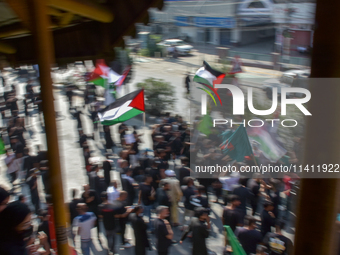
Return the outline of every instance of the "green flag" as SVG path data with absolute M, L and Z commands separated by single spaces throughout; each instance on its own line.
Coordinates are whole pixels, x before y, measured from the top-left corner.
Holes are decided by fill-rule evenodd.
M 224 154 L 229 155 L 229 157 L 238 162 L 243 162 L 245 156 L 253 157 L 253 153 L 245 127 L 241 124 L 236 131 L 230 135 L 230 133 L 225 134 L 226 139 L 220 146 L 220 147 Z
M 0 155 L 5 154 L 6 153 L 5 146 L 5 145 L 2 138 L 0 138 Z
M 230 226 L 225 225 L 224 228 L 226 229 L 228 242 L 232 248 L 233 252 L 231 253 L 234 255 L 246 255 L 246 253 L 236 237 L 234 233 L 230 227 Z
M 207 114 L 203 116 L 199 124 L 198 125 L 197 130 L 202 133 L 208 136 L 212 133 L 213 121 L 210 115 Z

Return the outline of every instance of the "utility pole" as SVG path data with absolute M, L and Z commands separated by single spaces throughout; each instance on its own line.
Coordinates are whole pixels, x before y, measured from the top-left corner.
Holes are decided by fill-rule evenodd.
M 52 198 L 54 210 L 54 218 L 57 241 L 58 255 L 69 255 L 69 250 L 68 239 L 66 230 L 67 228 L 67 224 L 66 209 L 64 200 L 61 169 L 57 131 L 55 116 L 53 89 L 51 75 L 51 67 L 54 62 L 54 49 L 52 39 L 52 34 L 49 28 L 49 18 L 47 14 L 47 6 L 45 0 L 26 0 L 30 9 L 30 13 L 32 18 L 32 30 L 35 41 L 37 59 L 39 67 L 42 102 L 42 105 L 44 116 L 49 164 L 49 180 L 51 187 Z

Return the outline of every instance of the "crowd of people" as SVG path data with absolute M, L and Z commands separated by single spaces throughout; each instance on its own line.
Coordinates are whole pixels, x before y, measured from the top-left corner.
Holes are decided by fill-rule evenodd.
M 66 88 L 66 95 L 69 101 L 70 112 L 76 121 L 80 148 L 83 153 L 84 167 L 78 171 L 87 177 L 87 183 L 83 185 L 81 195 L 77 189 L 71 189 L 72 200 L 67 203 L 70 224 L 69 235 L 70 243 L 75 247 L 79 247 L 83 255 L 98 253 L 92 241 L 95 237 L 102 244 L 100 233 L 104 234 L 107 240 L 106 248 L 109 254 L 120 254 L 117 243 L 119 239 L 119 247 L 131 250 L 131 254 L 142 255 L 153 249 L 160 255 L 170 254 L 172 244 L 183 245 L 191 245 L 184 239 L 192 238 L 192 255 L 203 255 L 214 254 L 208 248 L 206 242 L 212 230 L 212 222 L 209 215 L 214 213 L 214 205 L 223 207 L 222 213 L 218 212 L 221 223 L 230 227 L 247 254 L 292 255 L 292 241 L 281 233 L 289 219 L 289 211 L 282 212 L 281 207 L 285 204 L 289 210 L 290 194 L 295 177 L 287 175 L 282 179 L 276 179 L 255 175 L 251 178 L 245 178 L 238 173 L 206 179 L 197 177 L 190 166 L 192 129 L 182 117 L 165 114 L 160 124 L 155 124 L 152 128 L 151 136 L 153 148 L 148 150 L 141 150 L 142 136 L 136 127 L 130 127 L 125 123 L 118 124 L 119 140 L 114 140 L 110 126 L 102 126 L 94 120 L 101 105 L 97 98 L 95 86 L 88 85 L 84 94 L 84 106 L 75 106 L 73 102 L 74 90 L 70 87 Z M 17 254 L 51 254 L 56 247 L 55 231 L 53 227 L 53 206 L 51 194 L 47 152 L 36 148 L 36 155 L 30 154 L 30 144 L 25 138 L 25 120 L 29 122 L 30 110 L 37 108 L 39 116 L 41 111 L 41 99 L 32 80 L 27 81 L 25 98 L 21 100 L 26 118 L 21 116 L 15 86 L 8 92 L 4 93 L 1 111 L 4 128 L 2 136 L 7 148 L 4 160 L 7 167 L 6 173 L 9 181 L 13 186 L 11 190 L 0 189 L 0 254 L 8 255 Z M 103 161 L 94 160 L 88 139 L 100 139 L 100 133 L 104 133 L 105 149 Z M 80 116 L 84 111 L 88 111 L 94 123 L 92 135 L 85 134 Z M 230 238 L 227 234 L 225 249 L 218 254 L 231 254 Z M 134 242 L 126 238 L 126 225 L 133 227 Z M 240 168 L 251 163 L 246 160 L 242 163 L 229 162 Z M 174 236 L 175 227 L 182 231 L 182 237 Z M 93 236 L 92 228 L 97 228 L 97 235 Z M 41 178 L 43 187 L 39 187 L 38 178 Z M 77 236 L 80 236 L 80 244 L 77 243 Z M 184 214 L 180 215 L 180 209 L 184 209 Z M 37 224 L 32 226 L 32 218 Z M 47 201 L 42 207 L 42 201 Z

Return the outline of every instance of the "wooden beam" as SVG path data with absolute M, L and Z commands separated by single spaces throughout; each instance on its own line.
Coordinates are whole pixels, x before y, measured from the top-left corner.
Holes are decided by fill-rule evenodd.
M 18 1 L 16 0 L 5 0 L 5 1 L 22 22 L 23 26 L 27 29 L 31 30 L 31 21 L 28 8 L 27 1 L 25 0 Z
M 74 16 L 74 14 L 69 12 L 68 13 L 64 13 L 60 18 L 59 22 L 59 26 L 62 27 L 67 26 L 72 20 Z
M 97 21 L 105 23 L 109 23 L 113 21 L 114 17 L 112 13 L 103 6 L 93 3 L 89 4 L 88 2 L 80 2 L 72 0 L 48 0 L 47 2 L 48 6 L 65 11 Z
M 0 42 L 0 52 L 7 54 L 12 54 L 16 53 L 16 49 L 10 45 L 5 43 Z

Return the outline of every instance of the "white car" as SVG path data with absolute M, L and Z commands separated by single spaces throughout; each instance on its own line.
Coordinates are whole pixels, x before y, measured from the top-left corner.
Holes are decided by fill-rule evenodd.
M 192 50 L 193 48 L 194 47 L 186 43 L 182 40 L 178 39 L 167 39 L 157 44 L 157 45 L 167 47 L 175 47 L 175 48 L 179 55 L 186 55 L 190 53 Z
M 308 84 L 307 79 L 310 75 L 310 70 L 291 70 L 283 73 L 280 79 L 269 79 L 265 81 L 264 80 L 263 89 L 266 93 L 267 97 L 272 100 L 272 88 L 275 87 L 278 89 L 278 95 L 280 98 L 281 92 L 281 88 L 290 87 L 298 87 L 307 88 Z

